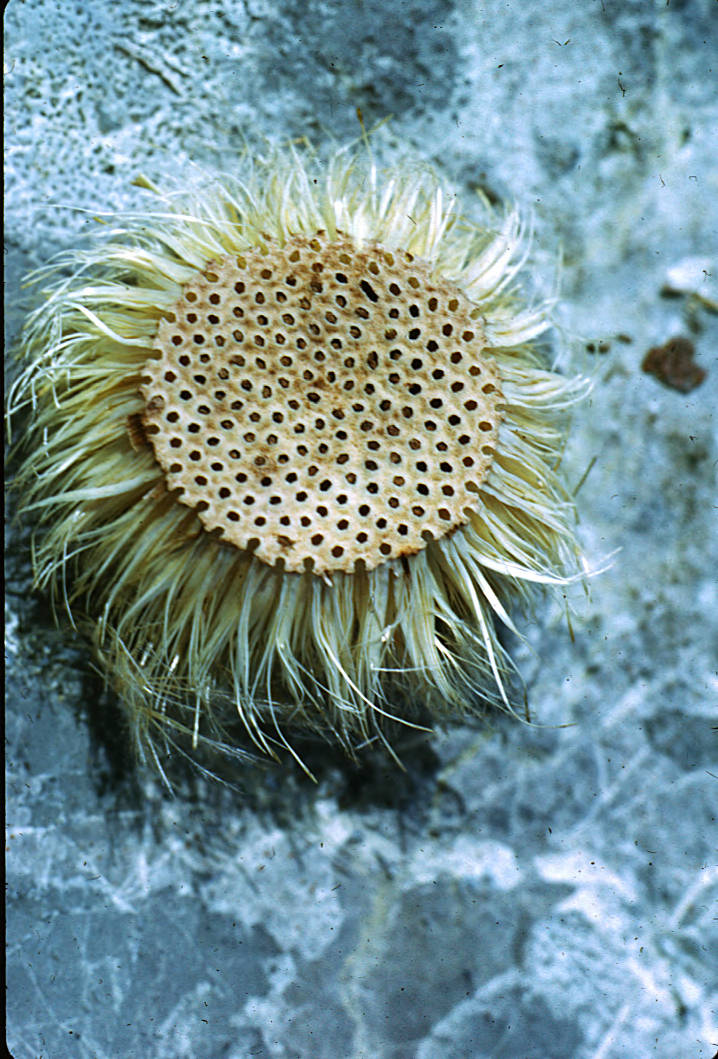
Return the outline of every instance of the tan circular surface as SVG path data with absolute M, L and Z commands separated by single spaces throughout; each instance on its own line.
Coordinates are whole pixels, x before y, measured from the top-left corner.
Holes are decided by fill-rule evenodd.
M 477 507 L 476 489 L 491 465 L 500 419 L 500 378 L 494 362 L 482 355 L 483 335 L 470 303 L 457 286 L 434 277 L 427 262 L 369 243 L 358 249 L 350 239 L 296 236 L 212 264 L 186 286 L 169 319 L 161 321 L 141 389 L 146 405 L 142 423 L 170 489 L 181 490 L 180 501 L 195 509 L 207 530 L 221 530 L 224 540 L 272 564 L 282 557 L 289 571 L 302 571 L 312 559 L 315 573 L 352 569 L 359 558 L 371 569 L 390 557 L 412 554 L 467 520 L 467 510 Z

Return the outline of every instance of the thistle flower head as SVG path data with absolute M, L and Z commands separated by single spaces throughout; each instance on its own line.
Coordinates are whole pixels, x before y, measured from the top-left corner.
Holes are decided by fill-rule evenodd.
M 515 213 L 488 229 L 462 216 L 433 173 L 419 166 L 382 173 L 339 152 L 325 168 L 292 152 L 255 165 L 243 181 L 225 176 L 189 191 L 160 194 L 161 208 L 120 218 L 83 251 L 70 253 L 36 276 L 45 296 L 23 332 L 24 368 L 10 395 L 11 414 L 26 404 L 32 410 L 20 478 L 24 507 L 38 521 L 35 578 L 91 626 L 99 659 L 127 705 L 139 747 L 153 746 L 152 734 L 190 731 L 194 740 L 222 738 L 234 717 L 268 753 L 295 723 L 333 733 L 348 748 L 383 733 L 387 716 L 408 722 L 420 703 L 438 716 L 474 708 L 483 697 L 509 705 L 502 678 L 510 662 L 496 637 L 495 620 L 513 627 L 508 608 L 537 584 L 561 585 L 579 574 L 573 506 L 558 473 L 567 410 L 586 391 L 586 382 L 553 372 L 534 341 L 548 326 L 546 309 L 522 305 L 514 280 L 526 253 Z

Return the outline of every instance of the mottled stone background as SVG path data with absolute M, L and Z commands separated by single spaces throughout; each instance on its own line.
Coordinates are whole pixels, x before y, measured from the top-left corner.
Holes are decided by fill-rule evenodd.
M 8 1041 L 16 1059 L 243 1059 L 250 1056 L 391 1059 L 711 1059 L 718 1049 L 718 652 L 717 348 L 718 254 L 718 6 L 714 0 L 313 0 L 11 0 L 6 12 L 7 324 L 12 338 L 28 305 L 20 276 L 83 237 L 97 211 L 141 202 L 134 178 L 201 165 L 231 168 L 246 141 L 308 137 L 320 147 L 358 135 L 357 106 L 369 126 L 392 115 L 378 148 L 388 157 L 406 147 L 428 157 L 459 191 L 517 200 L 534 218 L 537 244 L 550 260 L 561 252 L 562 323 L 596 390 L 576 419 L 567 472 L 581 488 L 582 536 L 592 562 L 620 547 L 612 569 L 595 580 L 590 599 L 573 594 L 573 644 L 558 603 L 546 602 L 519 655 L 537 727 L 497 718 L 487 727 L 462 725 L 402 748 L 406 773 L 367 753 L 358 767 L 311 746 L 317 786 L 288 765 L 247 776 L 243 794 L 176 769 L 174 799 L 128 760 L 119 711 L 95 680 L 86 650 L 69 629 L 54 630 L 46 600 L 31 595 L 27 530 L 10 529 L 8 561 Z M 680 334 L 691 340 L 707 377 L 685 394 L 640 371 L 645 351 Z

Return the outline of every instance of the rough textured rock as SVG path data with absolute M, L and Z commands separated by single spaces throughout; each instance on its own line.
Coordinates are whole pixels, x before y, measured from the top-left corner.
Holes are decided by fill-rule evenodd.
M 536 727 L 494 717 L 486 729 L 463 726 L 400 747 L 406 773 L 370 753 L 355 767 L 320 746 L 306 746 L 318 786 L 288 767 L 249 774 L 240 793 L 176 769 L 176 798 L 131 766 L 116 706 L 96 683 L 85 648 L 69 628 L 54 631 L 46 601 L 30 594 L 27 529 L 11 530 L 8 561 L 8 1040 L 14 1056 L 179 1057 L 354 1057 L 618 1059 L 630 1055 L 712 1057 L 718 1046 L 718 978 L 707 954 L 716 949 L 718 757 L 718 534 L 716 530 L 718 190 L 715 166 L 715 4 L 710 0 L 584 4 L 416 0 L 404 4 L 211 0 L 107 3 L 12 0 L 6 12 L 7 229 L 8 328 L 12 337 L 29 305 L 20 277 L 81 237 L 99 212 L 138 204 L 143 193 L 132 180 L 202 166 L 231 168 L 247 138 L 343 140 L 359 135 L 358 106 L 368 126 L 392 114 L 377 149 L 387 157 L 405 147 L 429 157 L 461 192 L 516 199 L 534 218 L 537 243 L 550 256 L 561 247 L 562 323 L 595 382 L 593 398 L 576 419 L 567 467 L 581 488 L 582 538 L 595 562 L 619 547 L 613 567 L 593 581 L 591 600 L 572 596 L 573 644 L 558 605 L 545 606 L 520 657 Z M 707 377 L 689 393 L 667 387 L 640 369 L 646 352 L 687 336 Z

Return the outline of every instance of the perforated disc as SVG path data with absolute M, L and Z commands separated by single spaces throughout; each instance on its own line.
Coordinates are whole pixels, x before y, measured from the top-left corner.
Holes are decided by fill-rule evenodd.
M 288 570 L 347 571 L 361 558 L 369 569 L 392 557 L 412 554 L 466 521 L 495 452 L 501 407 L 500 377 L 494 362 L 483 354 L 484 338 L 479 322 L 471 316 L 472 305 L 457 286 L 432 276 L 429 263 L 373 244 L 356 245 L 346 237 L 329 238 L 321 232 L 314 237 L 296 236 L 214 263 L 186 285 L 169 319 L 161 321 L 141 389 L 146 405 L 142 421 L 168 485 L 185 505 L 195 508 L 206 529 L 221 531 L 225 541 L 272 564 L 282 557 Z

